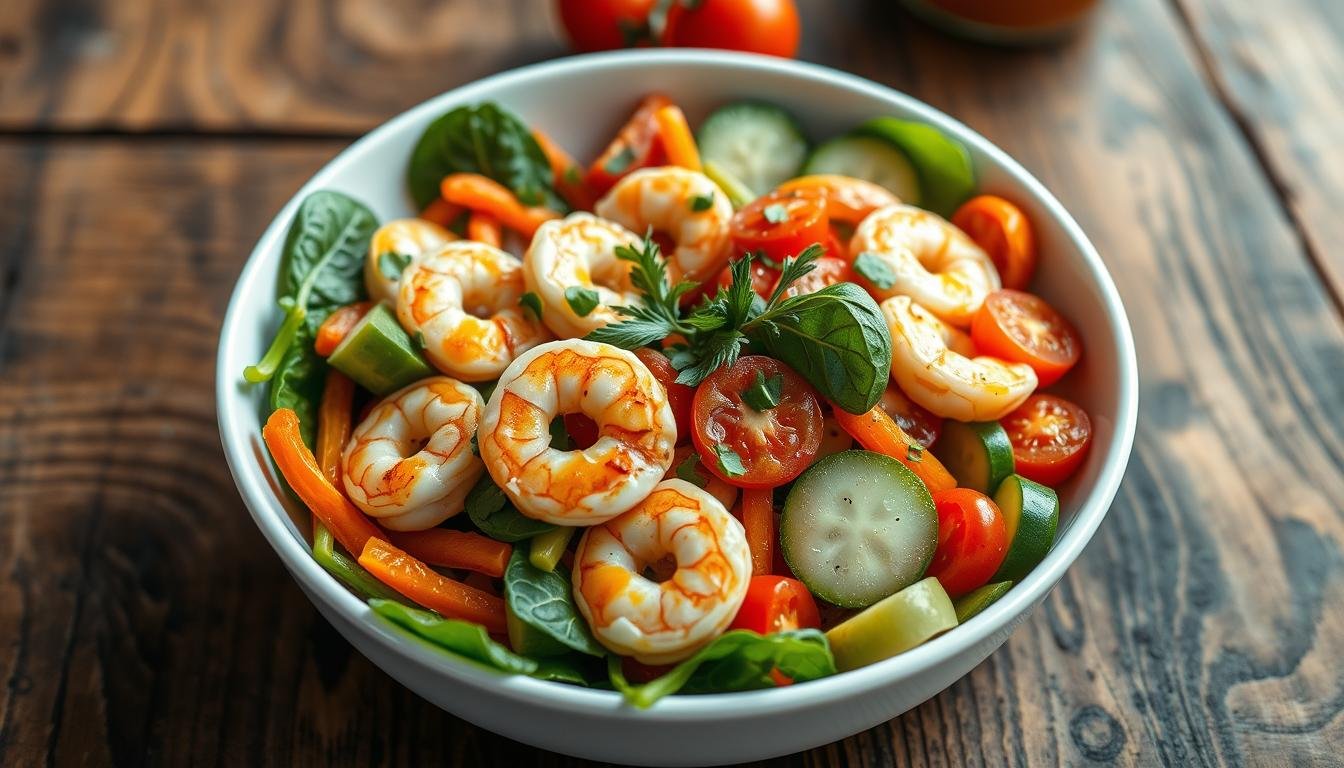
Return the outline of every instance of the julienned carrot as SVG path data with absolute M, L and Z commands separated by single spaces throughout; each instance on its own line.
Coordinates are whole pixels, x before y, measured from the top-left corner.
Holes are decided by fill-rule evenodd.
M 775 518 L 773 508 L 773 489 L 742 489 L 742 520 L 751 555 L 753 576 L 770 575 L 773 567 L 773 543 L 775 539 Z
M 416 558 L 430 565 L 449 568 L 470 570 L 497 578 L 501 577 L 512 553 L 512 546 L 475 533 L 439 528 L 433 528 L 416 532 L 388 532 L 391 542 Z
M 314 343 L 314 351 L 322 357 L 327 357 L 332 353 L 350 331 L 369 310 L 372 306 L 371 302 L 364 301 L 344 306 L 332 312 L 319 327 Z
M 420 218 L 434 223 L 446 228 L 453 224 L 460 216 L 463 211 L 462 207 L 453 204 L 443 199 L 439 198 L 430 203 L 420 214 Z
M 476 211 L 482 211 L 496 218 L 505 227 L 518 232 L 528 238 L 532 237 L 539 226 L 547 220 L 559 218 L 559 213 L 543 207 L 525 207 L 510 190 L 486 176 L 469 173 L 454 173 L 444 177 L 441 183 L 441 196 L 449 202 Z
M 502 231 L 499 220 L 489 214 L 479 211 L 472 211 L 467 221 L 467 239 L 484 243 L 499 248 L 502 244 Z
M 840 426 L 867 449 L 897 459 L 914 472 L 932 493 L 957 487 L 956 480 L 933 454 L 923 448 L 911 437 L 878 405 L 865 414 L 857 415 L 849 413 L 838 407 L 833 407 L 833 414 Z
M 680 166 L 695 171 L 702 171 L 701 161 L 695 141 L 684 114 L 677 105 L 670 104 L 659 108 L 655 114 L 659 134 L 670 165 Z
M 352 553 L 362 552 L 368 539 L 382 535 L 381 531 L 335 487 L 319 466 L 313 454 L 304 443 L 300 434 L 298 417 L 292 409 L 280 408 L 271 414 L 262 430 L 263 438 L 278 468 L 291 488 L 327 528 L 346 550 Z
M 328 371 L 318 413 L 318 423 L 315 452 L 319 467 L 335 488 L 340 486 L 340 464 L 341 456 L 352 430 L 352 410 L 355 387 L 353 381 L 335 369 Z
M 502 599 L 438 574 L 422 562 L 388 542 L 375 536 L 368 539 L 358 559 L 359 564 L 380 581 L 411 600 L 448 618 L 460 619 L 481 624 L 493 635 L 506 632 L 504 603 Z
M 574 158 L 542 131 L 534 129 L 533 136 L 547 158 L 553 174 L 553 183 L 560 195 L 576 210 L 591 210 L 594 200 L 583 179 L 584 172 Z

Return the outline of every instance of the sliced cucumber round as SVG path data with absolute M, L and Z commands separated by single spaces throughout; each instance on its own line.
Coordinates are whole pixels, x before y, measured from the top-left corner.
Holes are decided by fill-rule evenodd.
M 958 624 L 957 614 L 946 592 L 936 578 L 930 577 L 912 584 L 832 628 L 826 634 L 838 671 L 847 671 L 877 662 L 911 649 Z
M 957 599 L 953 603 L 958 623 L 963 623 L 973 616 L 982 611 L 1008 591 L 1014 583 L 1010 581 L 1002 581 L 987 584 Z
M 1002 481 L 993 497 L 1003 515 L 1010 543 L 1003 561 L 997 572 L 991 577 L 991 581 L 1020 581 L 1045 557 L 1052 545 L 1056 534 L 1059 516 L 1059 504 L 1057 494 L 1048 487 L 1015 474 Z
M 854 130 L 853 134 L 875 137 L 889 142 L 903 151 L 918 171 L 921 197 L 913 203 L 949 218 L 958 206 L 976 192 L 977 185 L 974 165 L 969 153 L 962 144 L 931 125 L 889 117 L 878 117 L 863 123 Z
M 970 488 L 985 494 L 992 494 L 1004 479 L 1015 472 L 1012 445 L 1003 427 L 997 422 L 960 422 L 948 420 L 944 422 L 943 429 L 936 443 L 935 455 L 953 475 L 960 486 Z
M 710 161 L 758 195 L 769 191 L 783 182 L 797 175 L 807 155 L 809 145 L 796 119 L 781 107 L 760 101 L 740 101 L 723 106 L 707 117 L 697 133 L 697 142 L 702 161 Z
M 820 598 L 841 607 L 856 608 L 867 607 L 922 578 L 936 548 L 938 532 L 937 514 L 929 492 L 916 475 L 895 459 L 874 452 L 853 450 L 840 452 L 819 460 L 796 480 L 785 502 L 780 525 L 781 550 L 790 569 Z
M 908 157 L 899 147 L 891 142 L 875 136 L 844 136 L 824 143 L 813 152 L 804 165 L 802 174 L 836 174 L 867 180 L 888 189 L 906 203 L 918 205 L 921 199 L 921 188 L 918 173 Z

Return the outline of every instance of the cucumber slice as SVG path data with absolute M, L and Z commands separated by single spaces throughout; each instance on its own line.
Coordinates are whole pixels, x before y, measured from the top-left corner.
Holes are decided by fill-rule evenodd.
M 755 101 L 742 101 L 723 106 L 707 117 L 697 133 L 697 142 L 702 160 L 711 162 L 750 189 L 762 193 L 797 175 L 808 153 L 808 142 L 795 118 L 785 110 L 773 104 Z
M 840 452 L 819 460 L 796 480 L 786 499 L 780 524 L 781 550 L 790 569 L 819 597 L 840 607 L 859 608 L 869 606 L 920 579 L 936 550 L 938 530 L 937 514 L 928 490 L 913 472 L 896 460 L 874 452 L 853 450 Z
M 1010 543 L 1003 562 L 990 581 L 1010 581 L 1019 582 L 1045 557 L 1052 545 L 1056 534 L 1059 516 L 1059 504 L 1057 494 L 1048 487 L 1014 474 L 1001 483 L 993 496 L 1003 515 Z
M 758 195 L 717 163 L 711 160 L 704 160 L 702 164 L 704 174 L 718 185 L 728 198 L 732 206 L 735 210 L 743 207 L 753 201 Z
M 879 137 L 850 135 L 831 140 L 817 148 L 808 159 L 803 168 L 802 175 L 821 174 L 837 174 L 866 180 L 877 184 L 891 191 L 903 201 L 918 206 L 922 198 L 919 176 L 911 161 L 898 145 Z
M 958 624 L 963 623 L 973 616 L 977 614 L 1004 594 L 1012 587 L 1013 581 L 1001 581 L 994 583 L 987 584 L 957 599 L 953 603 Z
M 959 485 L 989 494 L 999 487 L 1002 481 L 1015 471 L 1012 445 L 1003 427 L 997 422 L 960 422 L 948 420 L 944 423 L 942 432 L 936 443 L 935 455 L 956 479 Z
M 946 592 L 936 578 L 931 577 L 916 582 L 829 630 L 826 634 L 838 671 L 848 671 L 886 659 L 915 647 L 958 624 L 956 612 Z
M 916 204 L 949 218 L 957 207 L 976 192 L 976 178 L 971 158 L 965 147 L 930 125 L 887 117 L 880 117 L 867 121 L 854 130 L 853 134 L 870 136 L 888 141 L 904 152 L 918 171 L 922 196 Z
M 434 375 L 435 371 L 426 361 L 410 337 L 400 325 L 392 311 L 386 304 L 380 303 L 371 309 L 350 331 L 328 358 L 328 363 L 376 395 L 386 395 L 418 380 Z

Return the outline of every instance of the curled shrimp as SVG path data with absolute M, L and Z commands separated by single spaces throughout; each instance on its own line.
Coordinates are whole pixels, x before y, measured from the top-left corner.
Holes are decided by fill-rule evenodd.
M 550 337 L 544 326 L 519 304 L 524 288 L 521 262 L 512 255 L 487 244 L 463 240 L 449 243 L 411 265 L 401 277 L 396 315 L 407 332 L 422 335 L 426 356 L 439 370 L 468 382 L 495 379 L 518 354 L 535 346 Z
M 471 448 L 471 437 L 475 434 L 484 404 L 477 390 L 449 377 L 431 377 L 405 387 L 382 400 L 354 430 L 343 454 L 341 468 L 343 484 L 352 502 L 389 530 L 412 531 L 429 529 L 462 511 L 465 497 L 485 468 Z
M 630 280 L 631 263 L 615 257 L 615 248 L 619 246 L 636 246 L 641 238 L 620 225 L 586 213 L 575 213 L 563 219 L 548 221 L 539 227 L 524 256 L 524 276 L 527 289 L 537 294 L 543 307 L 542 321 L 559 338 L 579 338 L 596 329 L 621 319 L 614 306 L 639 304 L 641 294 L 632 287 Z M 580 315 L 571 305 L 566 295 L 567 290 L 576 287 L 596 292 L 598 304 L 586 314 Z
M 502 375 L 485 409 L 478 438 L 479 451 L 493 478 L 525 516 L 559 525 L 582 526 L 604 522 L 630 509 L 648 494 L 671 464 L 676 436 L 675 422 L 663 388 L 639 359 L 629 352 L 607 344 L 578 340 L 545 343 L 518 357 Z M 563 451 L 551 446 L 551 420 L 568 413 L 584 413 L 596 423 L 599 438 L 584 450 Z
M 595 206 L 595 213 L 640 234 L 649 230 L 667 235 L 676 246 L 668 258 L 668 273 L 673 284 L 682 280 L 702 282 L 717 274 L 727 262 L 730 254 L 730 221 L 733 214 L 731 204 L 715 183 L 702 173 L 672 166 L 640 169 L 622 178 Z
M 791 179 L 777 187 L 778 191 L 817 196 L 821 199 L 830 220 L 856 226 L 875 210 L 900 203 L 899 198 L 884 187 L 866 180 L 835 174 L 812 174 Z
M 609 650 L 647 664 L 669 664 L 687 657 L 722 633 L 733 619 L 745 598 L 751 574 L 750 552 L 742 524 L 707 492 L 681 479 L 661 481 L 638 506 L 613 519 L 585 531 L 577 547 L 573 570 L 573 590 L 576 603 L 598 641 Z M 644 576 L 646 567 L 665 579 L 656 582 Z
M 1006 362 L 993 357 L 975 356 L 971 340 L 964 332 L 949 325 L 906 296 L 897 296 L 882 302 L 881 307 L 892 337 L 892 377 L 909 398 L 935 415 L 962 421 L 987 421 L 999 419 L 1020 405 L 1036 388 L 1038 380 L 1033 370 L 1027 365 Z
M 851 239 L 850 252 L 856 257 L 867 252 L 888 266 L 888 279 L 877 284 L 860 274 L 860 281 L 879 301 L 898 295 L 907 295 L 938 317 L 959 327 L 967 327 L 989 293 L 1000 289 L 1000 278 L 989 255 L 958 228 L 936 214 L 914 206 L 894 205 L 879 209 L 862 220 Z
M 407 218 L 390 221 L 377 229 L 371 239 L 368 254 L 364 264 L 363 275 L 366 288 L 373 301 L 396 302 L 400 278 L 405 268 L 427 253 L 435 251 L 448 242 L 457 238 L 454 234 L 438 224 L 418 218 Z

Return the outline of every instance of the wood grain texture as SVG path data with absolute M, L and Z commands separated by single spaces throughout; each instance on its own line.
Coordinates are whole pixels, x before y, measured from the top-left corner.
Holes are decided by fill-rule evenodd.
M 1287 204 L 1235 105 L 1210 87 L 1207 57 L 1185 23 L 1201 12 L 1155 0 L 1113 0 L 1084 37 L 1052 50 L 998 51 L 948 41 L 878 2 L 807 3 L 807 56 L 893 85 L 956 115 L 1022 160 L 1072 209 L 1113 269 L 1139 341 L 1142 413 L 1135 455 L 1117 503 L 1089 549 L 1033 617 L 975 672 L 903 717 L 843 742 L 772 763 L 792 766 L 1095 765 L 1337 765 L 1344 738 L 1344 615 L 1344 421 L 1344 327 L 1301 235 L 1317 218 Z M 218 321 L 242 260 L 277 207 L 342 143 L 322 140 L 9 138 L 0 145 L 0 372 L 0 680 L 0 764 L 231 765 L 581 765 L 475 729 L 415 698 L 358 655 L 313 611 L 254 528 L 229 480 L 214 425 L 212 368 Z M 191 127 L 348 132 L 459 81 L 458 71 L 428 77 L 421 68 L 460 58 L 483 72 L 555 46 L 514 3 L 425 4 L 424 15 L 471 7 L 470 27 L 497 32 L 393 57 L 372 46 L 344 59 L 327 48 L 232 51 L 248 35 L 219 37 L 217 54 L 140 79 L 115 109 L 98 100 L 114 83 L 60 55 L 34 52 L 7 42 L 15 11 L 0 13 L 0 119 L 9 127 Z M 70 31 L 152 19 L 170 40 L 211 39 L 213 27 L 285 30 L 279 39 L 309 40 L 320 15 L 295 2 L 279 27 L 251 18 L 271 5 L 233 4 L 227 23 L 169 2 L 22 6 L 41 39 L 84 40 Z M 374 72 L 393 73 L 382 93 L 321 84 L 335 66 L 368 86 Z M 1340 166 L 1344 147 L 1317 141 L 1315 166 Z M 189 95 L 199 74 L 236 100 Z M 1341 202 L 1330 184 L 1318 185 L 1319 207 Z M 236 80 L 239 63 L 267 75 Z M 294 110 L 300 123 L 266 122 Z M 1296 122 L 1283 120 L 1285 147 Z

